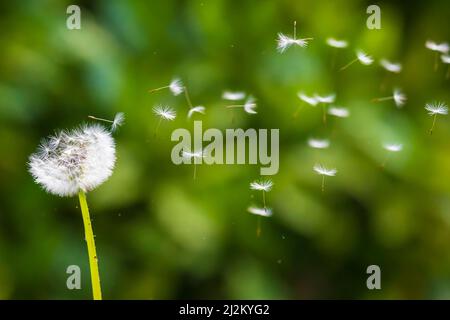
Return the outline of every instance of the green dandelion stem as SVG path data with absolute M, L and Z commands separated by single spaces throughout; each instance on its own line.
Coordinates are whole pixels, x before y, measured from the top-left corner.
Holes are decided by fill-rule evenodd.
M 102 300 L 100 281 L 98 266 L 98 259 L 97 257 L 95 243 L 90 216 L 85 193 L 81 190 L 78 195 L 81 208 L 84 226 L 85 232 L 85 239 L 87 244 L 89 260 L 92 287 L 93 297 L 94 300 Z

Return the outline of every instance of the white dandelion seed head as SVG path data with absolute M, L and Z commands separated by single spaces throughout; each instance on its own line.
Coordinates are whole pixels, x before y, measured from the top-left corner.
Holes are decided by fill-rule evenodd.
M 358 50 L 356 53 L 358 61 L 362 64 L 365 65 L 369 65 L 373 63 L 374 59 L 363 51 L 362 50 Z
M 306 95 L 302 92 L 298 92 L 297 94 L 299 98 L 300 99 L 308 104 L 312 106 L 316 106 L 317 105 L 319 101 L 314 97 L 311 97 Z
M 302 47 L 307 47 L 309 39 L 308 38 L 300 39 L 294 39 L 287 36 L 282 33 L 278 33 L 277 46 L 277 50 L 281 53 L 282 53 L 292 45 L 296 45 Z
M 315 94 L 314 97 L 317 101 L 321 103 L 325 103 L 330 104 L 328 103 L 333 103 L 335 100 L 336 95 L 334 94 L 330 94 L 326 96 L 321 96 L 317 94 Z
M 100 125 L 96 124 L 95 125 L 83 126 L 72 131 L 62 131 L 42 142 L 35 153 L 30 156 L 29 161 L 29 171 L 37 184 L 41 185 L 47 192 L 60 196 L 72 196 L 81 191 L 87 192 L 93 190 L 109 178 L 112 174 L 116 159 L 115 152 L 115 144 L 110 132 Z
M 384 149 L 390 152 L 398 152 L 402 150 L 403 146 L 402 144 L 396 143 L 384 143 L 383 146 Z
M 448 113 L 448 108 L 446 104 L 442 102 L 434 102 L 430 103 L 427 103 L 425 107 L 425 109 L 429 112 L 427 113 L 431 116 L 439 114 L 442 115 L 447 115 Z
M 386 59 L 381 59 L 380 61 L 380 65 L 386 70 L 393 73 L 400 73 L 402 69 L 402 65 L 399 63 L 395 63 L 391 62 Z
M 167 106 L 156 106 L 153 108 L 153 112 L 162 119 L 171 121 L 175 119 L 176 117 L 176 111 L 171 108 Z
M 224 100 L 235 101 L 243 100 L 245 98 L 246 94 L 245 92 L 238 92 L 240 91 L 234 92 L 228 91 L 224 91 L 222 95 L 222 97 Z
M 338 117 L 344 118 L 349 116 L 350 114 L 349 110 L 347 108 L 339 107 L 330 107 L 328 110 L 328 114 Z
M 244 105 L 244 111 L 249 114 L 256 114 L 257 112 L 255 110 L 257 106 L 257 105 L 254 98 L 251 95 L 247 100 Z
M 441 55 L 441 61 L 446 64 L 450 64 L 450 55 Z
M 255 181 L 251 182 L 250 185 L 250 189 L 255 190 L 269 192 L 271 189 L 273 185 L 273 183 L 271 180 L 267 179 L 268 180 Z
M 450 49 L 449 44 L 444 42 L 439 44 L 433 41 L 429 40 L 425 43 L 426 48 L 430 49 L 430 50 L 446 54 L 448 53 Z
M 308 145 L 313 148 L 319 149 L 323 149 L 328 148 L 330 144 L 329 140 L 323 139 L 324 140 L 320 139 L 319 139 L 312 138 L 308 139 Z
M 189 109 L 188 114 L 188 118 L 192 118 L 191 117 L 194 113 L 198 113 L 205 114 L 205 107 L 203 106 L 196 106 Z
M 178 95 L 184 92 L 184 87 L 182 81 L 178 78 L 174 78 L 169 85 L 169 88 L 173 95 L 177 96 Z
M 399 89 L 395 89 L 393 93 L 393 98 L 395 103 L 397 107 L 400 107 L 404 105 L 407 99 L 406 95 Z
M 326 42 L 329 46 L 337 48 L 346 48 L 348 46 L 348 42 L 345 40 L 339 40 L 331 37 L 326 39 Z
M 113 122 L 111 126 L 111 131 L 114 132 L 121 126 L 124 124 L 125 118 L 124 113 L 122 112 L 120 112 L 115 115 Z
M 325 167 L 320 164 L 315 164 L 313 168 L 313 169 L 316 173 L 320 175 L 331 176 L 335 176 L 337 172 L 337 168 L 336 170 L 335 168 L 329 169 Z
M 269 208 L 262 208 L 251 206 L 247 208 L 248 212 L 252 214 L 261 216 L 268 217 L 272 216 L 272 210 Z

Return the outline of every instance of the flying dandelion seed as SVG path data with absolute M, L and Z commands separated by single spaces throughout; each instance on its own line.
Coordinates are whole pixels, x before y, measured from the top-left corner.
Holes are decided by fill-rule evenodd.
M 397 152 L 401 151 L 403 147 L 402 144 L 390 143 L 385 143 L 384 145 L 383 143 L 383 148 L 388 151 L 391 152 Z
M 271 217 L 272 215 L 272 210 L 269 208 L 261 208 L 253 206 L 251 206 L 247 208 L 247 211 L 250 213 L 258 216 L 257 219 L 257 226 L 256 233 L 257 237 L 259 237 L 261 233 L 261 217 Z
M 317 102 L 322 104 L 323 122 L 325 125 L 326 123 L 327 118 L 326 120 L 327 109 L 326 105 L 329 104 L 333 103 L 335 100 L 336 95 L 335 94 L 331 94 L 326 96 L 322 96 L 315 94 L 314 97 L 317 101 Z
M 340 40 L 330 37 L 331 38 L 327 38 L 326 41 L 327 45 L 328 45 L 334 48 L 346 48 L 348 46 L 348 42 L 345 40 Z
M 363 65 L 370 65 L 374 62 L 373 58 L 364 52 L 360 50 L 359 50 L 357 51 L 356 52 L 356 58 L 348 63 L 348 64 L 344 66 L 339 70 L 341 71 L 347 69 L 349 66 L 358 61 Z
M 446 78 L 447 80 L 450 76 L 450 55 L 441 55 L 441 60 L 444 64 L 448 64 L 449 66 L 447 67 Z
M 448 108 L 446 104 L 442 102 L 435 102 L 431 103 L 427 103 L 425 107 L 425 108 L 430 116 L 433 116 L 433 122 L 431 127 L 429 131 L 430 135 L 432 134 L 435 124 L 437 115 L 447 115 L 448 113 Z
M 380 61 L 380 65 L 386 70 L 393 73 L 400 73 L 402 69 L 402 65 L 399 63 L 395 63 L 391 62 L 386 59 L 381 59 Z
M 395 153 L 399 152 L 403 149 L 403 145 L 398 143 L 385 143 L 384 142 L 383 147 L 388 152 L 385 159 L 382 164 L 381 167 L 385 167 L 390 155 L 393 153 Z
M 316 106 L 319 102 L 316 98 L 311 96 L 311 97 L 304 94 L 305 93 L 300 92 L 297 94 L 299 98 L 300 99 L 304 102 L 312 106 Z
M 169 85 L 161 87 L 154 89 L 149 90 L 150 93 L 156 92 L 165 89 L 169 89 L 174 96 L 176 96 L 180 94 L 184 91 L 184 87 L 181 80 L 178 78 L 174 78 L 170 83 Z
M 262 191 L 263 204 L 264 208 L 262 209 L 267 212 L 265 213 L 267 214 L 268 209 L 267 209 L 265 197 L 265 193 L 270 191 L 271 190 L 273 186 L 273 182 L 271 180 L 267 179 L 268 180 L 254 181 L 250 183 L 250 188 L 251 190 Z M 261 223 L 259 219 L 258 218 L 257 235 L 258 236 L 259 236 L 261 232 Z M 272 214 L 269 208 L 270 214 L 271 215 Z
M 251 96 L 249 96 L 246 101 L 245 104 L 241 105 L 230 105 L 225 107 L 228 108 L 243 108 L 244 111 L 248 114 L 257 114 L 256 110 L 255 110 L 257 106 L 255 99 Z
M 433 51 L 439 52 L 445 54 L 449 52 L 450 48 L 449 44 L 447 43 L 441 43 L 439 44 L 433 41 L 429 40 L 425 43 L 426 48 L 427 48 Z
M 205 113 L 205 107 L 203 106 L 196 106 L 192 108 L 188 111 L 188 118 L 191 118 L 194 113 L 206 114 Z
M 348 109 L 347 108 L 339 107 L 330 107 L 328 110 L 328 114 L 337 117 L 344 118 L 349 117 L 350 113 Z
M 337 49 L 342 49 L 347 47 L 348 46 L 348 42 L 345 40 L 338 40 L 334 38 L 327 38 L 326 40 L 326 44 L 334 49 L 332 53 L 332 57 L 331 64 L 332 68 L 334 69 L 337 51 Z
M 153 107 L 153 113 L 160 118 L 157 125 L 155 131 L 154 135 L 156 136 L 162 120 L 173 121 L 176 117 L 176 111 L 171 108 L 167 106 L 162 106 L 158 105 L 158 106 Z
M 329 140 L 323 139 L 324 140 L 320 139 L 319 139 L 312 138 L 308 139 L 308 145 L 313 148 L 318 149 L 324 149 L 328 148 L 330 144 Z
M 176 117 L 176 112 L 171 108 L 167 106 L 156 106 L 153 108 L 153 112 L 162 119 L 171 121 L 175 119 Z
M 315 164 L 313 168 L 314 171 L 318 174 L 322 176 L 322 192 L 324 192 L 325 182 L 325 178 L 326 176 L 330 176 L 331 177 L 336 175 L 337 171 L 336 169 L 328 169 L 323 166 L 320 164 Z
M 165 89 L 169 89 L 174 96 L 177 96 L 183 92 L 185 88 L 183 85 L 182 81 L 178 78 L 174 78 L 170 83 L 169 85 L 154 89 L 152 89 L 147 92 L 152 93 Z
M 93 297 L 96 301 L 102 299 L 95 243 L 86 197 L 86 193 L 96 188 L 108 179 L 112 174 L 116 160 L 115 149 L 115 144 L 110 132 L 102 126 L 96 125 L 83 126 L 72 131 L 62 131 L 42 142 L 36 152 L 29 157 L 29 171 L 37 184 L 43 187 L 47 192 L 61 197 L 78 195 L 84 224 L 90 267 Z
M 297 39 L 296 36 L 296 21 L 294 21 L 294 37 L 292 38 L 283 34 L 284 33 L 278 33 L 277 46 L 277 48 L 278 52 L 283 53 L 290 47 L 293 45 L 296 45 L 303 48 L 308 46 L 308 41 L 313 40 L 313 38 L 309 38 Z
M 328 104 L 333 103 L 335 100 L 335 94 L 331 94 L 326 96 L 321 96 L 317 94 L 315 94 L 315 98 L 319 103 L 323 103 Z
M 248 212 L 249 212 L 255 215 L 267 217 L 271 217 L 272 215 L 272 210 L 269 208 L 263 209 L 265 208 L 260 208 L 252 206 L 250 207 L 248 207 Z
M 238 92 L 240 91 L 234 92 L 228 91 L 224 91 L 222 95 L 222 99 L 232 101 L 237 101 L 245 99 L 246 93 L 244 92 Z
M 407 99 L 406 95 L 399 89 L 395 89 L 392 96 L 384 97 L 380 98 L 376 98 L 371 101 L 375 102 L 379 102 L 389 100 L 393 100 L 397 107 L 402 107 L 405 103 Z
M 193 152 L 187 151 L 183 151 L 182 154 L 183 158 L 185 158 L 191 160 L 191 159 L 193 160 L 194 168 L 193 178 L 195 181 L 196 177 L 196 170 L 197 160 L 204 158 L 203 150 L 198 151 Z
M 448 54 L 450 48 L 449 44 L 444 42 L 439 44 L 433 41 L 429 40 L 427 42 L 426 40 L 425 47 L 428 49 L 435 52 L 435 57 L 434 68 L 435 72 L 438 68 L 438 64 L 439 54 Z
M 111 132 L 115 132 L 118 128 L 124 124 L 125 118 L 124 113 L 120 112 L 115 115 L 114 120 L 110 120 L 96 117 L 88 115 L 90 116 L 87 117 L 94 120 L 101 121 L 111 123 Z
M 266 208 L 265 195 L 265 193 L 270 191 L 271 190 L 273 186 L 273 182 L 271 180 L 267 179 L 268 180 L 255 181 L 251 182 L 250 185 L 250 189 L 253 190 L 262 191 L 264 208 Z
M 315 98 L 312 96 L 308 96 L 302 92 L 298 92 L 297 94 L 298 98 L 307 104 L 311 106 L 315 106 L 319 103 L 316 98 Z M 294 112 L 294 117 L 297 117 L 300 110 L 301 108 L 301 104 L 297 109 L 295 113 Z

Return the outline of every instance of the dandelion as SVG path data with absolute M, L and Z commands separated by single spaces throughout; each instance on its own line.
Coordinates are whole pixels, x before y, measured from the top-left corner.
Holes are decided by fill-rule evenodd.
M 329 140 L 323 139 L 324 140 L 319 139 L 312 138 L 308 139 L 308 145 L 313 148 L 320 149 L 324 149 L 328 148 L 330 144 Z
M 245 98 L 246 94 L 245 92 L 239 92 L 224 91 L 222 95 L 222 97 L 224 100 L 235 101 L 243 100 Z
M 298 98 L 307 104 L 312 106 L 316 106 L 319 103 L 316 98 L 312 96 L 308 96 L 302 92 L 298 92 L 297 94 Z M 294 117 L 298 117 L 297 116 L 301 108 L 301 104 L 297 109 L 295 113 L 294 112 Z
M 395 103 L 397 107 L 402 107 L 405 103 L 407 99 L 406 95 L 399 89 L 395 89 L 392 96 L 384 97 L 380 98 L 376 98 L 371 101 L 376 102 L 377 102 L 389 100 L 394 100 Z
M 390 155 L 393 153 L 399 152 L 403 149 L 403 145 L 398 143 L 385 143 L 384 142 L 383 147 L 388 152 L 385 159 L 382 164 L 381 166 L 384 167 L 386 164 L 388 160 Z
M 337 170 L 333 168 L 334 169 L 328 169 L 326 168 L 320 164 L 315 164 L 313 168 L 314 171 L 318 174 L 322 176 L 322 192 L 324 192 L 325 180 L 325 176 L 335 176 L 337 172 Z
M 339 107 L 330 107 L 328 110 L 328 114 L 332 115 L 337 117 L 344 118 L 348 117 L 350 114 L 349 110 L 347 108 Z
M 183 151 L 182 154 L 183 158 L 191 160 L 192 159 L 193 159 L 194 169 L 193 178 L 195 181 L 196 177 L 196 168 L 197 162 L 201 163 L 200 159 L 203 159 L 204 157 L 203 150 L 198 151 L 193 152 L 187 151 Z
M 441 55 L 441 59 L 444 64 L 448 64 L 449 65 L 447 69 L 446 78 L 447 80 L 450 76 L 450 55 Z
M 90 116 L 87 117 L 95 120 L 111 123 L 111 132 L 115 132 L 118 128 L 124 124 L 125 118 L 124 113 L 120 112 L 115 115 L 114 120 L 110 120 L 96 117 L 88 115 Z
M 438 65 L 439 53 L 443 54 L 447 54 L 449 52 L 450 48 L 449 44 L 444 42 L 439 44 L 433 41 L 429 40 L 425 42 L 425 47 L 435 52 L 435 57 L 434 68 L 435 72 L 438 68 Z
M 309 38 L 297 39 L 296 36 L 296 21 L 294 21 L 294 37 L 292 38 L 283 34 L 284 33 L 278 33 L 278 37 L 277 41 L 278 45 L 277 46 L 277 50 L 281 53 L 282 53 L 291 46 L 293 45 L 297 45 L 301 47 L 305 47 L 308 45 L 308 41 L 313 39 L 314 38 Z
M 360 50 L 356 51 L 356 57 L 354 60 L 350 61 L 347 65 L 343 66 L 340 70 L 341 71 L 347 68 L 354 63 L 358 61 L 362 64 L 365 65 L 370 65 L 374 62 L 373 58 L 364 52 Z
M 86 199 L 86 193 L 96 188 L 108 179 L 112 174 L 116 159 L 115 152 L 115 144 L 110 132 L 100 125 L 90 125 L 81 127 L 72 131 L 62 131 L 42 142 L 36 153 L 32 154 L 29 159 L 29 171 L 37 184 L 41 185 L 47 192 L 61 197 L 78 195 L 82 213 L 89 259 L 93 296 L 94 300 L 102 300 L 98 263 L 92 226 Z
M 395 63 L 391 62 L 386 59 L 381 59 L 380 61 L 380 65 L 386 70 L 393 73 L 400 73 L 402 69 L 402 65 L 399 63 Z
M 192 108 L 188 111 L 188 118 L 192 118 L 191 117 L 194 113 L 198 113 L 205 114 L 205 107 L 203 106 L 196 106 Z
M 183 85 L 182 81 L 178 78 L 174 78 L 170 83 L 169 85 L 154 89 L 149 90 L 150 93 L 153 93 L 167 88 L 171 91 L 174 96 L 177 96 L 183 92 L 185 88 Z
M 334 102 L 335 100 L 335 94 L 331 94 L 326 96 L 322 96 L 315 94 L 314 97 L 318 102 L 318 103 L 322 103 L 323 119 L 323 123 L 326 124 L 326 115 L 327 111 L 326 104 L 329 104 Z
M 162 121 L 162 120 L 173 121 L 176 117 L 176 111 L 171 108 L 167 106 L 162 106 L 158 105 L 158 106 L 153 107 L 153 113 L 159 117 L 159 120 L 155 130 L 155 134 L 154 134 L 156 137 L 157 132 Z
M 425 107 L 425 108 L 430 116 L 433 116 L 433 121 L 432 126 L 429 131 L 430 135 L 432 134 L 435 124 L 437 115 L 447 115 L 448 113 L 448 108 L 446 104 L 442 102 L 435 102 L 431 103 L 427 103 Z
M 340 49 L 345 48 L 348 46 L 348 42 L 345 40 L 338 40 L 334 38 L 327 38 L 326 40 L 326 44 L 330 46 L 334 49 L 332 53 L 332 61 L 331 63 L 333 69 L 335 65 L 335 64 L 337 49 Z

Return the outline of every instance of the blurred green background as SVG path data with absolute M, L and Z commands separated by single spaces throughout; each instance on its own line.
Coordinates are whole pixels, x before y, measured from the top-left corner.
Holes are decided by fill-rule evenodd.
M 380 2 L 382 30 L 366 29 L 366 8 L 371 2 L 353 0 L 341 1 L 211 1 L 54 1 L 0 2 L 0 299 L 91 299 L 91 291 L 86 247 L 78 198 L 61 198 L 45 193 L 33 180 L 27 170 L 28 156 L 36 150 L 40 140 L 59 129 L 72 128 L 88 120 L 88 114 L 111 119 L 119 110 L 126 114 L 126 123 L 116 134 L 118 161 L 112 178 L 88 195 L 96 239 L 104 297 L 108 299 L 243 298 L 303 299 L 330 298 L 384 299 L 403 298 L 450 299 L 450 118 L 439 116 L 432 137 L 427 132 L 433 119 L 424 111 L 424 103 L 435 100 L 450 101 L 447 65 L 433 71 L 434 54 L 423 46 L 426 40 L 450 41 L 450 1 Z M 261 237 L 256 238 L 256 217 L 246 212 L 247 205 L 261 203 L 261 193 L 249 191 L 249 182 L 259 177 L 259 165 L 202 165 L 197 168 L 197 180 L 193 181 L 191 165 L 175 166 L 170 159 L 170 133 L 176 128 L 192 128 L 192 121 L 186 120 L 187 106 L 183 96 L 174 97 L 166 90 L 150 96 L 147 90 L 165 85 L 176 75 L 188 86 L 194 105 L 205 105 L 206 116 L 194 116 L 207 128 L 280 128 L 280 168 L 266 202 L 274 209 L 274 216 L 263 220 Z M 301 103 L 296 94 L 300 89 L 309 94 L 336 92 L 336 105 L 348 107 L 352 115 L 347 119 L 330 118 L 327 126 L 322 125 L 321 109 L 303 105 L 297 118 L 292 116 Z M 234 123 L 220 94 L 225 90 L 246 90 L 258 99 L 258 115 L 236 112 Z M 333 50 L 325 44 L 326 37 L 346 38 L 351 46 L 336 53 L 336 68 L 353 59 L 355 49 L 362 48 L 377 60 L 372 66 L 353 65 L 341 73 L 331 66 Z M 291 34 L 294 19 L 299 36 L 314 37 L 307 49 L 293 47 L 280 55 L 276 50 L 277 32 Z M 176 121 L 163 123 L 156 138 L 152 136 L 157 122 L 151 107 L 160 103 L 174 107 L 178 113 Z M 371 98 L 386 96 L 398 85 L 408 95 L 408 103 L 400 110 L 392 102 L 372 103 Z M 66 267 L 74 264 L 82 267 L 82 291 L 66 289 Z M 382 291 L 366 289 L 366 268 L 373 263 L 381 266 Z M 337 177 L 327 179 L 325 193 L 320 190 L 321 178 L 311 170 L 316 161 L 338 169 Z M 67 5 L 78 4 L 81 8 L 82 30 L 66 29 Z M 402 142 L 405 150 L 392 156 L 384 169 L 379 166 L 387 154 L 380 145 L 386 141 Z M 387 74 L 378 64 L 380 57 L 404 63 L 401 74 Z M 332 144 L 328 150 L 313 150 L 306 145 L 309 137 L 329 138 Z

